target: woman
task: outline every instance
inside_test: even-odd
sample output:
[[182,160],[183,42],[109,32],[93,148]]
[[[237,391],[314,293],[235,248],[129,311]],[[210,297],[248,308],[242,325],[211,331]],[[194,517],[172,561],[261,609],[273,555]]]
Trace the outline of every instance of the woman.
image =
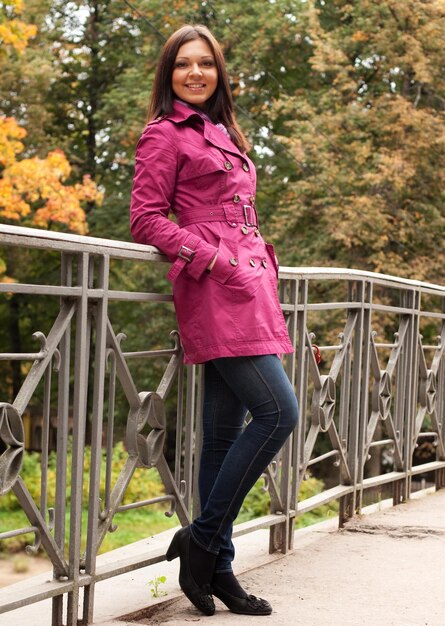
[[[174,302],[186,364],[205,363],[205,377],[203,420],[203,442],[199,478],[201,513],[191,525],[176,532],[166,556],[168,561],[180,556],[180,586],[191,602],[205,614],[212,615],[215,610],[212,594],[221,599],[231,611],[242,614],[267,615],[273,610],[267,601],[247,594],[233,574],[234,547],[231,540],[233,523],[248,492],[280,449],[296,425],[298,412],[295,395],[277,354],[293,352],[277,295],[277,261],[271,245],[265,243],[259,231],[255,203],[255,167],[246,154],[249,146],[234,118],[230,88],[221,47],[204,26],[184,26],[173,34],[166,43],[160,57],[152,92],[148,124],[138,144],[131,207],[131,231],[136,242],[157,246],[174,263],[167,274],[173,285]],[[248,410],[253,418],[244,430],[243,426]],[[176,222],[168,219],[169,212],[174,214]]]

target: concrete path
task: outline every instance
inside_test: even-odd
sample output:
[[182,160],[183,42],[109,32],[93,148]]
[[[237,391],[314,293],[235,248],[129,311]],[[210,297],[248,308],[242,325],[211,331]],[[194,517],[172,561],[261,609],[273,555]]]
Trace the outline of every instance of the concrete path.
[[[200,615],[186,599],[170,600],[136,621],[140,624],[162,624],[166,626],[183,626],[188,623],[231,626],[239,624],[289,626],[445,626],[445,490],[393,508],[354,519],[345,529],[337,531],[324,527],[296,540],[296,548],[291,554],[240,575],[245,588],[268,599],[275,610],[271,616],[259,618],[232,614],[217,600],[217,614],[210,618]],[[124,620],[121,624],[135,624]]]
[[[164,562],[107,580],[96,586],[95,626],[134,626],[140,624],[179,626],[194,623],[210,626],[222,625],[331,626],[445,626],[445,490],[418,497],[418,493],[410,502],[394,508],[386,508],[387,502],[366,510],[366,514],[349,522],[346,528],[338,531],[335,519],[295,532],[295,549],[286,556],[268,554],[268,533],[265,529],[235,539],[237,551],[236,570],[246,590],[269,599],[274,610],[271,616],[258,618],[232,614],[216,599],[217,611],[213,617],[202,616],[181,593],[177,583],[178,561]],[[0,616],[0,626],[51,626],[51,604],[47,601]],[[166,576],[165,597],[152,600],[147,582],[157,576]]]

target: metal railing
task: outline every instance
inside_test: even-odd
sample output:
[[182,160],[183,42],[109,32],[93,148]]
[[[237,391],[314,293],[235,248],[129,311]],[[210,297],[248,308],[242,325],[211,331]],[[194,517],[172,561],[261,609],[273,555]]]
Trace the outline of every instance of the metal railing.
[[[146,311],[150,306],[172,308],[171,294],[114,288],[111,264],[127,263],[156,266],[166,261],[154,248],[128,243],[0,225],[0,246],[60,253],[60,280],[51,284],[0,283],[1,299],[16,294],[60,300],[57,314],[46,334],[34,329],[41,348],[33,353],[0,353],[0,360],[29,363],[27,374],[16,397],[0,399],[0,495],[13,491],[29,521],[28,527],[0,533],[0,539],[31,532],[35,533],[35,548],[42,546],[53,564],[54,581],[11,594],[6,587],[0,593],[0,613],[52,597],[52,626],[92,623],[95,583],[163,559],[164,551],[159,549],[115,563],[97,565],[97,552],[117,512],[167,501],[183,525],[199,510],[196,485],[200,433],[201,367],[184,367],[178,334],[156,340],[165,346],[147,350],[143,333],[139,349],[124,352],[122,328],[113,327],[109,308],[129,303]],[[430,473],[437,488],[445,487],[444,413],[445,409],[445,287],[354,270],[282,267],[280,271],[280,299],[296,354],[284,358],[285,368],[300,401],[300,418],[297,430],[264,475],[270,498],[270,514],[235,527],[235,536],[263,527],[270,528],[270,551],[291,549],[296,517],[333,500],[339,500],[339,525],[360,510],[370,489],[389,487],[395,504],[410,498],[413,477]],[[36,397],[40,399],[42,417],[41,494],[39,503],[34,500],[21,473],[25,445],[23,418]],[[122,506],[124,494],[139,466],[158,470],[166,494],[162,496]],[[116,479],[113,474],[112,451],[118,437],[115,400],[119,385],[127,407],[125,431],[126,463]],[[140,388],[130,364],[148,360],[166,364],[155,389]],[[53,415],[57,416],[56,457],[56,494],[53,502],[48,502],[47,489],[49,429]],[[328,478],[327,488],[316,496],[298,502],[301,483],[318,466]],[[166,462],[167,400],[175,410],[175,459]],[[417,445],[428,440],[434,456],[427,463],[412,464]],[[82,486],[89,482],[88,526],[82,531]],[[86,431],[91,449],[88,473],[84,469]],[[69,433],[71,438],[72,466],[67,467]],[[317,363],[314,341],[320,344],[321,363]]]

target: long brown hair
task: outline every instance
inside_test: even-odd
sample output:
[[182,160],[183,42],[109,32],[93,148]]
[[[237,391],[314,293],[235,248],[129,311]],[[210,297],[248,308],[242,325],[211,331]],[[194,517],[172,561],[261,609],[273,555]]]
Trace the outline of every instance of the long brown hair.
[[173,33],[166,42],[161,52],[156,71],[148,111],[148,121],[172,112],[175,95],[172,88],[172,76],[177,55],[179,49],[184,43],[201,38],[209,45],[214,57],[218,74],[218,83],[215,91],[206,104],[206,112],[214,123],[220,122],[226,127],[234,143],[241,151],[247,152],[251,146],[237,124],[233,111],[233,101],[223,53],[220,45],[208,29],[202,25],[185,25]]

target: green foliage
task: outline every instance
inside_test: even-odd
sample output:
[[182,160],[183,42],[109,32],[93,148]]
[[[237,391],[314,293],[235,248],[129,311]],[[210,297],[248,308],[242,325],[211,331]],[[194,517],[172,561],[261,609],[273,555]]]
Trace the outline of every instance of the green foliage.
[[159,588],[161,585],[166,583],[166,576],[156,576],[155,578],[149,581],[150,589],[151,594],[153,598],[158,598],[167,595],[167,592]]
[[[270,495],[264,487],[264,481],[260,479],[246,497],[236,521],[240,523],[266,515],[270,512]],[[333,502],[317,508],[297,518],[296,525],[299,528],[321,521],[327,518],[338,514],[338,502]],[[312,476],[302,482],[299,494],[299,501],[301,501],[318,494],[322,492],[324,488],[324,482]]]
[[[41,465],[40,454],[31,452],[24,454],[23,464],[21,472],[21,475],[30,493],[36,502],[40,498],[41,486]],[[1,510],[6,511],[15,511],[20,510],[20,505],[12,491],[2,496],[0,500]],[[50,499],[54,501],[55,493],[55,472],[49,472],[47,485],[48,491],[51,494]]]
[[[338,503],[336,500],[325,505],[323,505],[301,516],[296,519],[296,525],[298,528],[308,526],[338,514]],[[298,499],[299,501],[303,501],[322,492],[324,489],[324,485],[323,481],[312,476],[308,476],[301,484]]]
[[[167,518],[161,506],[156,509],[152,506],[118,513],[113,520],[113,524],[118,527],[115,532],[107,533],[99,549],[100,554],[125,546],[178,525],[176,517]],[[29,523],[24,512],[20,510],[6,511],[1,506],[0,511],[0,527],[2,532],[29,527]],[[0,543],[0,555],[16,553],[24,550],[27,545],[33,545],[35,538],[33,532],[3,540]],[[81,547],[85,550],[87,524],[88,520],[88,511],[85,507],[82,512],[82,536]],[[69,528],[69,511],[67,511],[65,524],[67,529]],[[68,549],[68,535],[65,542],[65,548]],[[43,548],[38,553],[44,555]]]
[[[106,535],[98,553],[103,553],[129,544],[177,525],[176,515],[168,519],[164,514],[165,504],[159,504],[145,508],[116,513],[112,523],[117,526],[117,530]],[[159,476],[155,470],[137,469],[124,497],[124,502],[150,498],[163,493],[163,488]],[[259,480],[247,496],[236,522],[240,523],[269,514],[270,495],[264,488],[264,480]],[[20,508],[14,495],[10,493],[0,499],[0,528],[4,531],[27,527],[29,523],[24,512]],[[40,455],[36,453],[25,454],[22,476],[34,499],[38,502],[40,497]],[[338,502],[331,502],[297,518],[296,527],[304,527],[338,514]],[[26,545],[32,545],[34,541],[33,532],[28,534],[4,540],[0,544],[0,552],[14,553],[23,550]],[[324,491],[323,481],[310,476],[301,486],[299,500],[303,500]],[[126,458],[122,444],[117,444],[113,454],[113,481]],[[50,459],[50,469],[47,483],[49,504],[53,502],[55,491],[54,455]],[[88,513],[87,486],[84,485],[84,508],[82,514],[82,546],[85,547]],[[164,594],[158,585],[165,583],[162,576],[149,581],[153,598]],[[66,528],[69,528],[69,508],[66,514]],[[84,469],[88,469],[87,461]]]
[[[134,473],[125,493],[122,504],[153,498],[164,494],[164,488],[162,482],[156,469],[137,468]],[[123,443],[119,442],[113,448],[112,483],[113,485],[122,470],[128,456]],[[102,459],[101,486],[102,490],[104,486],[104,480],[105,458]],[[87,499],[88,495],[88,488],[84,488],[84,498]],[[89,472],[88,464],[84,471]]]
[[264,479],[259,479],[246,497],[237,518],[238,523],[244,522],[261,516],[266,515],[270,512],[270,495],[264,487]]
[[321,3],[313,0],[306,3],[295,33],[307,70],[308,81],[305,89],[288,91],[276,98],[271,111],[271,120],[299,166],[289,174],[287,190],[274,217],[274,233],[281,256],[289,264],[310,264],[352,267],[441,282],[445,279],[442,234],[445,224],[445,210],[443,193],[445,156],[443,103],[438,96],[444,85],[442,68],[445,60],[444,47],[436,45],[445,35],[445,11],[439,3],[426,3],[414,0],[408,3],[363,1],[359,3],[337,2]]
[[[3,500],[7,497],[2,495],[0,502],[0,527],[2,532],[6,532],[12,530],[29,527],[29,521],[22,510],[8,510],[3,507]],[[33,533],[29,533],[0,541],[0,556],[4,553],[15,553],[21,551],[28,545],[33,545],[35,537]]]
[[[164,493],[163,484],[156,469],[137,468],[123,498],[122,504],[157,497]],[[40,501],[41,485],[41,454],[36,452],[25,452],[21,476],[36,503]],[[46,484],[49,507],[55,502],[56,482],[56,453],[50,453]],[[112,473],[111,482],[114,484],[128,457],[127,453],[122,442],[118,442],[113,448]],[[2,510],[7,511],[19,510],[20,506],[14,494],[10,491],[2,497],[0,502]],[[91,452],[90,448],[86,446],[84,462],[84,475],[88,477],[90,469]],[[70,484],[72,455],[70,450],[67,457],[67,484]],[[105,485],[105,458],[103,454],[101,465],[101,492]],[[89,482],[83,481],[83,500],[87,505],[89,494]],[[70,495],[68,491],[66,501],[70,502]]]
[[[127,511],[116,514],[112,523],[118,527],[117,532],[107,534],[99,552],[105,552],[138,540],[149,535],[162,531],[177,524],[177,519],[165,517],[166,505],[161,503],[146,508]],[[137,468],[134,473],[122,500],[122,504],[144,500],[162,495],[166,492],[156,469]],[[0,498],[0,528],[4,531],[30,526],[12,490]],[[40,505],[41,483],[41,454],[35,452],[25,453],[21,476],[36,504]],[[50,453],[46,483],[48,507],[53,507],[55,502],[56,478],[56,454]],[[122,441],[114,445],[113,454],[111,483],[114,484],[128,457]],[[33,533],[2,541],[0,549],[12,551],[18,550],[34,541]],[[87,523],[89,490],[88,480],[83,482],[83,504],[84,508],[82,516],[83,538],[84,543]],[[85,448],[84,475],[89,476],[91,455],[90,447]],[[69,450],[67,460],[67,484],[70,485],[72,454]],[[103,492],[105,481],[105,460],[103,456],[101,467],[101,492]],[[66,528],[69,528],[69,514],[70,490],[67,489],[67,500]]]
[[117,525],[117,530],[111,533],[107,533],[100,548],[100,553],[104,553],[154,535],[170,528],[176,527],[178,524],[177,516],[169,517],[165,517],[165,505],[152,505],[149,507],[126,511],[116,514],[113,520],[113,524]]
[[258,168],[258,208],[264,234],[276,241],[282,264],[343,265],[442,281],[444,267],[441,237],[444,226],[444,118],[443,114],[445,13],[441,3],[418,0],[378,3],[367,0],[359,3],[288,0],[263,1],[241,2],[188,3],[177,0],[140,0],[135,11],[118,0],[76,0],[72,2],[26,0],[24,19],[37,25],[38,33],[24,52],[0,68],[0,100],[3,112],[24,121],[28,131],[27,151],[34,155],[54,147],[63,148],[74,167],[73,176],[89,172],[106,193],[102,207],[89,209],[89,222],[91,234],[129,240],[128,209],[135,144],[143,126],[156,62],[163,41],[181,24],[201,21],[211,29],[224,48],[240,122],[254,145],[253,155]]

